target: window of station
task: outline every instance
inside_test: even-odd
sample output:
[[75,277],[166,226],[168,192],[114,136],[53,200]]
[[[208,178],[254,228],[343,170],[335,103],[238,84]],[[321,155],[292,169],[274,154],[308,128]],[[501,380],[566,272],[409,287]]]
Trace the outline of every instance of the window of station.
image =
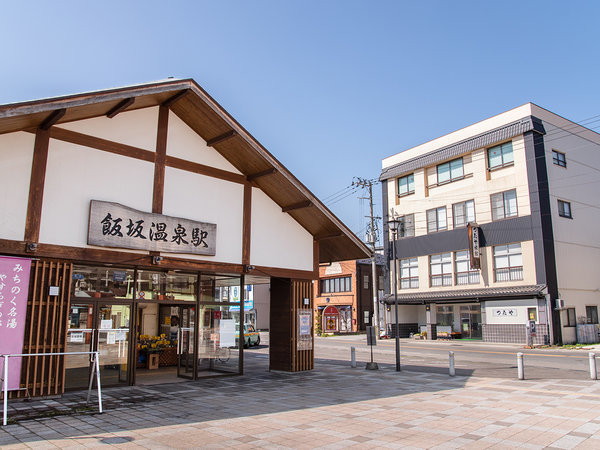
[[72,277],[72,296],[79,298],[100,298],[133,299],[134,291],[134,271],[131,269],[123,269],[107,267],[74,266]]
[[136,287],[136,299],[141,300],[178,301],[183,301],[196,302],[196,289],[197,275],[193,274],[184,274],[172,271],[168,272],[161,272],[140,270],[137,272]]

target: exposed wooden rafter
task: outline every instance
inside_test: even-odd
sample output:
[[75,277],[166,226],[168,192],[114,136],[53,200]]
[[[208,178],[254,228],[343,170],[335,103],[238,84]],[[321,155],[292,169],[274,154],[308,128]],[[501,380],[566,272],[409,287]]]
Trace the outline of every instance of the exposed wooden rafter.
[[162,105],[168,108],[169,108],[176,102],[182,98],[190,93],[190,89],[186,89],[174,95],[162,103]]
[[124,100],[120,102],[114,107],[107,112],[106,115],[109,119],[114,117],[121,112],[125,110],[135,102],[135,98],[131,97]]
[[335,232],[333,233],[318,235],[314,236],[314,239],[317,240],[322,240],[335,238],[344,236],[342,232]]
[[313,202],[306,200],[308,201],[305,201],[294,204],[284,207],[282,207],[282,212],[288,212],[294,210],[305,208],[313,206]]
[[276,168],[271,168],[266,170],[253,174],[247,176],[247,181],[251,182],[252,181],[261,177],[266,176],[277,173],[278,172]]
[[39,128],[43,130],[47,130],[55,124],[64,116],[66,112],[66,108],[61,108],[63,109],[58,109],[52,112],[42,123],[39,127]]
[[211,147],[219,143],[236,136],[237,132],[233,130],[230,130],[218,136],[207,141],[207,146]]

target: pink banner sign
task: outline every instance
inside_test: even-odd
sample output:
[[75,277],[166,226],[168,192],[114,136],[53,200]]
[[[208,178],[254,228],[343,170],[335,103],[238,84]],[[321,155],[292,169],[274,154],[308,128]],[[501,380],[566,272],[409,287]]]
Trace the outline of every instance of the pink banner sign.
[[[6,257],[0,257],[0,355],[13,354],[21,354],[23,350],[23,345],[30,273],[31,263],[30,259]],[[21,357],[10,357],[8,363],[8,390],[16,390],[20,388]],[[0,378],[4,378],[4,358],[0,358]]]

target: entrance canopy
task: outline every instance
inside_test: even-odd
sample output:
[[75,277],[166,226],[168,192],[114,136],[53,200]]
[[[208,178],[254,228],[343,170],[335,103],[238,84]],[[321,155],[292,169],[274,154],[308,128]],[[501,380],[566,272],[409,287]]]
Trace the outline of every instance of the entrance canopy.
[[[466,302],[504,299],[508,298],[517,299],[536,297],[543,297],[547,285],[535,285],[531,286],[525,286],[494,288],[441,291],[417,292],[410,294],[402,294],[398,295],[398,304],[407,305],[437,303],[462,303]],[[395,305],[395,298],[393,294],[387,294],[384,298],[384,303],[391,305]]]

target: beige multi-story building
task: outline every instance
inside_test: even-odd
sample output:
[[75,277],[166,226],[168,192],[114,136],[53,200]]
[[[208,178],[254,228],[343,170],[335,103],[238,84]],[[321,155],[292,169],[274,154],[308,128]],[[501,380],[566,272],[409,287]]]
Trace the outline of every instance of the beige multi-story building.
[[[529,103],[384,159],[382,174],[385,231],[390,238],[385,244],[388,261],[395,257],[397,270],[390,264],[390,294],[386,297],[389,334],[394,333],[396,295],[399,306],[399,336],[426,330],[429,338],[439,336],[475,338],[491,342],[527,342],[528,329],[534,331],[533,343],[576,342],[578,324],[598,324],[598,306],[600,300],[600,240],[593,224],[599,222],[598,189],[600,182],[600,134],[533,104]],[[394,253],[392,248],[393,236],[389,224],[393,218],[399,223]],[[393,273],[397,274],[395,296]],[[473,234],[478,239],[473,250]]]

